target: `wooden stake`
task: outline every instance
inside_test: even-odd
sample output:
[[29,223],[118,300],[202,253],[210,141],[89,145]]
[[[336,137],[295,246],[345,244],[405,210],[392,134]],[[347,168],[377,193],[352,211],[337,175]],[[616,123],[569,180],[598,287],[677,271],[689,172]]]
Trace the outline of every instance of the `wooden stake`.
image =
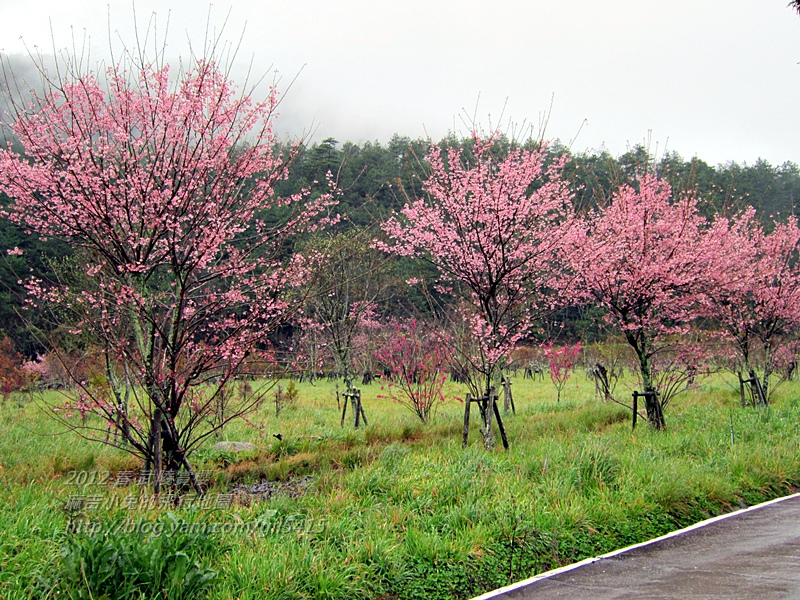
[[463,430],[462,441],[462,448],[466,448],[468,443],[468,437],[470,414],[470,407],[473,400],[471,395],[467,394],[465,401],[465,409]]

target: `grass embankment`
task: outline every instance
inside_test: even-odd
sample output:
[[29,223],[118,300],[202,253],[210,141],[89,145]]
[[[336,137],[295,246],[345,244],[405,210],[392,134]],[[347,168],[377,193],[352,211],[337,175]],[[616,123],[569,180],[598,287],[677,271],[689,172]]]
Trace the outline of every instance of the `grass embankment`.
[[[84,442],[71,434],[59,435],[56,426],[31,404],[6,403],[0,413],[0,598],[57,597],[98,598],[111,589],[110,599],[148,597],[238,599],[291,598],[465,598],[557,566],[638,542],[723,512],[791,492],[800,482],[798,382],[783,386],[769,410],[740,409],[737,392],[718,379],[678,398],[667,412],[668,430],[656,433],[643,426],[631,433],[628,413],[618,405],[594,400],[591,383],[578,376],[559,404],[549,382],[514,381],[517,414],[506,419],[512,450],[484,451],[474,418],[469,449],[461,450],[462,403],[450,400],[427,427],[387,400],[377,399],[380,385],[364,386],[363,395],[370,426],[359,430],[341,428],[332,384],[301,385],[298,404],[276,418],[267,405],[256,421],[264,426],[263,436],[242,424],[230,427],[224,438],[255,443],[258,451],[235,456],[205,449],[193,458],[198,468],[212,471],[211,502],[179,508],[153,506],[144,487],[99,485],[80,472],[115,475],[139,466],[123,454]],[[280,482],[269,500],[237,493],[229,507],[224,492],[266,480]],[[63,507],[78,494],[91,501],[71,514]]]

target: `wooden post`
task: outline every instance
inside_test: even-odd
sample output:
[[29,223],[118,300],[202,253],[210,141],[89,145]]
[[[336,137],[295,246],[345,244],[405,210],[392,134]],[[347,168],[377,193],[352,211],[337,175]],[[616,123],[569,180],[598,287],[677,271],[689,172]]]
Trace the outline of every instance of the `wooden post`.
[[[470,415],[470,409],[473,402],[478,404],[482,419],[483,425],[482,431],[485,444],[488,440],[492,440],[491,433],[491,418],[493,414],[496,418],[503,445],[507,451],[510,447],[505,429],[497,402],[497,397],[494,392],[494,388],[490,388],[492,393],[488,396],[474,397],[468,394],[465,400],[465,406],[464,423],[462,435],[462,447],[466,449],[468,442],[469,425]],[[486,445],[487,449],[492,446]]]
[[354,427],[357,429],[360,425],[361,414],[361,410],[359,398],[359,395],[355,389],[351,389],[347,392],[351,397],[351,405],[355,414],[354,419]]
[[[749,374],[749,379],[743,380],[740,385],[749,384],[750,388],[751,396],[754,408],[758,404],[766,406],[767,404],[767,399],[760,381],[756,375],[753,369],[750,369]],[[742,390],[742,396],[744,393]]]
[[632,395],[633,399],[632,416],[632,430],[636,427],[638,412],[638,397],[644,398],[649,423],[657,429],[663,429],[665,425],[662,408],[658,400],[657,392],[652,389],[647,389],[643,392],[639,392],[635,390]]
[[360,389],[355,388],[351,388],[342,394],[344,400],[341,421],[341,426],[344,426],[348,400],[354,413],[354,427],[358,428],[361,424],[362,419],[365,426],[369,424],[368,423],[361,399]]
[[[347,407],[348,400],[348,396],[346,392],[343,395],[344,401],[343,399],[343,404],[340,427],[344,426]],[[338,399],[338,390],[337,392],[337,401]]]
[[484,444],[486,449],[491,449],[494,445],[494,440],[491,427],[493,412],[492,407],[495,397],[495,387],[490,387],[483,406],[485,427],[484,428]]
[[662,409],[658,400],[657,393],[652,388],[648,388],[639,395],[644,398],[648,422],[648,424],[652,426],[656,429],[663,429],[665,426]]
[[470,414],[470,407],[473,400],[471,395],[467,393],[465,400],[465,409],[463,430],[462,441],[462,448],[466,448],[468,443],[468,437]]
[[657,429],[665,429],[665,422],[663,414],[663,410],[661,405],[658,399],[658,395],[656,391],[652,389],[646,391],[646,393],[650,394],[650,399],[653,403],[653,407],[656,417]]
[[364,425],[367,426],[368,424],[366,416],[364,411],[362,402],[361,397],[360,389],[354,388],[351,391],[353,398],[352,402],[356,413],[355,420],[355,426],[357,429],[360,425],[360,421],[363,420]]
[[745,381],[740,370],[737,374],[739,381],[740,390],[741,404],[742,408],[746,408],[745,385]]
[[499,408],[494,398],[489,402],[491,402],[501,436],[501,440],[505,449],[508,450],[509,448],[509,444],[503,422],[501,417]]
[[510,409],[514,415],[515,413],[515,408],[512,395],[511,388],[511,382],[510,377],[503,378],[504,396],[504,411],[507,415]]
[[759,404],[766,406],[767,402],[766,396],[763,388],[759,379],[752,368],[749,372],[751,382],[757,398]]

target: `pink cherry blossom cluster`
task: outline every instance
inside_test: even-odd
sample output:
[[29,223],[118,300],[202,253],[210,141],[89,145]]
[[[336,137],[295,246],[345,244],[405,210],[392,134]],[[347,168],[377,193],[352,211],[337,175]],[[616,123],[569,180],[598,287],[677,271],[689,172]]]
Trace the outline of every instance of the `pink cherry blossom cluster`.
[[427,423],[435,413],[436,406],[445,400],[443,387],[447,377],[444,371],[449,359],[450,351],[442,341],[440,332],[425,330],[414,318],[405,323],[396,321],[390,325],[392,333],[382,348],[375,352],[375,356],[389,375],[389,380],[381,387],[387,393],[378,397],[387,397],[410,410],[419,417],[423,423]]
[[438,272],[438,289],[463,298],[473,334],[479,341],[480,353],[472,358],[473,365],[487,377],[487,387],[508,354],[531,330],[538,316],[552,306],[552,297],[543,292],[564,287],[561,247],[574,229],[571,209],[572,191],[562,172],[567,158],[550,155],[546,144],[530,149],[512,148],[504,158],[496,158],[494,151],[498,136],[494,135],[484,139],[476,135],[469,158],[458,148],[444,149],[432,144],[426,158],[431,173],[423,186],[427,197],[410,200],[399,213],[382,225],[389,242],[376,242],[377,247],[401,256],[417,257],[432,264]]
[[752,367],[757,343],[764,361],[760,368],[765,390],[773,367],[769,359],[776,346],[800,325],[800,267],[797,260],[800,247],[800,230],[795,219],[776,224],[769,234],[756,220],[752,209],[732,217],[709,220],[699,214],[696,198],[689,193],[675,199],[668,183],[651,175],[644,175],[633,185],[624,186],[614,194],[608,205],[590,214],[568,251],[578,290],[590,301],[606,309],[607,319],[619,328],[636,355],[643,386],[660,392],[662,405],[668,403],[675,380],[687,380],[706,369],[705,352],[699,352],[685,336],[703,318],[722,325],[726,337],[737,350],[745,373]]
[[738,372],[746,374],[752,369],[761,374],[762,386],[768,395],[771,389],[769,384],[770,376],[793,361],[787,359],[796,343],[794,336],[800,323],[800,264],[797,259],[800,248],[800,229],[796,218],[792,217],[786,223],[776,223],[769,233],[755,218],[754,211],[750,210],[731,221],[727,234],[728,238],[724,253],[720,253],[716,268],[710,275],[712,283],[706,299],[710,313],[723,325],[723,333],[730,344],[738,352]]
[[560,401],[561,394],[574,369],[582,349],[580,341],[573,345],[566,345],[558,347],[554,346],[552,340],[548,340],[549,341],[542,345],[545,357],[549,360],[549,374],[552,381],[557,390],[557,400]]

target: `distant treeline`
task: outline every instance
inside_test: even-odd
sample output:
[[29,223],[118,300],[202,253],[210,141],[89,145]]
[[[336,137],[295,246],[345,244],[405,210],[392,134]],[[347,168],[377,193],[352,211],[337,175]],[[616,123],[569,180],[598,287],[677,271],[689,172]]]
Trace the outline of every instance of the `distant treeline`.
[[[624,183],[631,183],[636,173],[650,172],[668,180],[676,194],[688,191],[695,193],[710,216],[719,213],[731,214],[752,205],[765,223],[782,220],[800,211],[800,166],[790,161],[777,166],[760,159],[751,165],[732,162],[713,166],[697,157],[686,160],[675,151],[655,159],[641,144],[617,158],[607,152],[574,154],[556,142],[549,147],[554,155],[569,154],[571,159],[567,171],[575,185],[578,209],[601,205],[610,192]],[[340,208],[351,224],[365,226],[402,207],[408,198],[422,196],[421,182],[426,175],[424,158],[429,146],[429,141],[395,135],[388,143],[366,142],[360,145],[328,138],[302,149],[282,192],[286,193],[324,180],[329,170],[342,190]],[[452,137],[440,140],[439,145],[460,146],[468,153],[471,147],[471,140]],[[500,153],[509,147],[511,141],[503,139],[496,147]],[[538,143],[530,140],[526,145]]]

